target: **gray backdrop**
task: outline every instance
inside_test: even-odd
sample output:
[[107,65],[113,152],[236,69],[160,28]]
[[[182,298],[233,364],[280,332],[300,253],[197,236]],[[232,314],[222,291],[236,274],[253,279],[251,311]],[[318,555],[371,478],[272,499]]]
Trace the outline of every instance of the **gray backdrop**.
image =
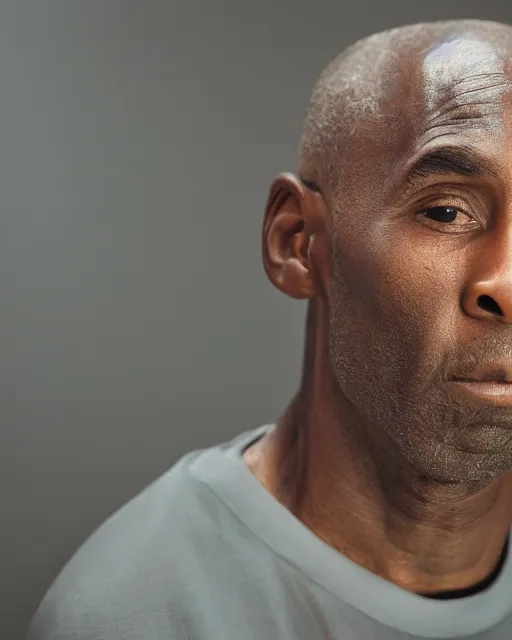
[[287,300],[269,286],[260,265],[260,229],[267,188],[274,173],[295,168],[295,154],[303,113],[314,81],[325,64],[349,42],[377,30],[421,19],[481,17],[511,21],[512,6],[509,0],[410,1],[270,0],[247,1],[69,0],[54,2],[0,1],[0,160],[1,422],[0,639],[22,638],[31,614],[56,574],[84,539],[112,512],[165,470],[186,450],[208,446],[276,418],[295,389],[300,374],[304,304]]

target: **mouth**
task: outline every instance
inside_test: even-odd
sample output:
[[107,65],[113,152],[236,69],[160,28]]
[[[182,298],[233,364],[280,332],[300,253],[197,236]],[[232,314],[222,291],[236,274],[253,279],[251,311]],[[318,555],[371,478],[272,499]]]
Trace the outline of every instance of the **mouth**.
[[496,406],[512,408],[512,382],[506,379],[505,373],[497,374],[491,376],[487,376],[487,379],[463,378],[456,377],[452,381],[455,391],[467,399],[477,403]]

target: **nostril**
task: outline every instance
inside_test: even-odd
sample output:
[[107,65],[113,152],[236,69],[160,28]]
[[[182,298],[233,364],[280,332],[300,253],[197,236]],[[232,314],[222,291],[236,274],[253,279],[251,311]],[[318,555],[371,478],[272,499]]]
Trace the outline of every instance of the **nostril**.
[[497,304],[493,298],[487,295],[479,295],[477,302],[478,306],[486,311],[494,314],[503,315],[502,311],[498,304]]

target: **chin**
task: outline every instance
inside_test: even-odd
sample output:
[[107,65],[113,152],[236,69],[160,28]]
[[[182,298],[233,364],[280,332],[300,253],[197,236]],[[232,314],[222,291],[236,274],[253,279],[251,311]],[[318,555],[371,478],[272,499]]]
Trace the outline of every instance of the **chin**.
[[452,487],[452,489],[460,488],[466,493],[471,493],[491,484],[512,469],[512,452],[502,449],[498,451],[491,451],[491,446],[482,445],[479,449],[474,440],[472,444],[472,450],[468,450],[466,443],[469,438],[463,437],[458,445],[441,445],[437,442],[419,449],[423,452],[418,456],[418,448],[411,456],[411,451],[404,452],[409,462],[416,471],[419,479],[423,482],[429,482]]

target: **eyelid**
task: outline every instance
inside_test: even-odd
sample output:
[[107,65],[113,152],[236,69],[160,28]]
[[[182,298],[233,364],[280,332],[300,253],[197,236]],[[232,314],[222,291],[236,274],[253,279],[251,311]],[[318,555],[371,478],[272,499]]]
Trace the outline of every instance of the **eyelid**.
[[467,205],[461,205],[460,203],[456,203],[452,201],[442,200],[442,199],[438,201],[434,200],[426,203],[417,209],[419,213],[435,208],[449,208],[454,209],[471,217],[475,217],[471,212],[466,210],[469,208]]
[[413,207],[417,213],[433,207],[442,206],[451,207],[458,210],[483,224],[488,218],[487,214],[489,206],[484,203],[483,199],[474,193],[459,195],[453,192],[454,190],[452,185],[451,189],[452,193],[448,193],[449,187],[445,187],[447,191],[445,194],[437,187],[436,192],[430,195],[426,195],[421,200],[417,200]]

